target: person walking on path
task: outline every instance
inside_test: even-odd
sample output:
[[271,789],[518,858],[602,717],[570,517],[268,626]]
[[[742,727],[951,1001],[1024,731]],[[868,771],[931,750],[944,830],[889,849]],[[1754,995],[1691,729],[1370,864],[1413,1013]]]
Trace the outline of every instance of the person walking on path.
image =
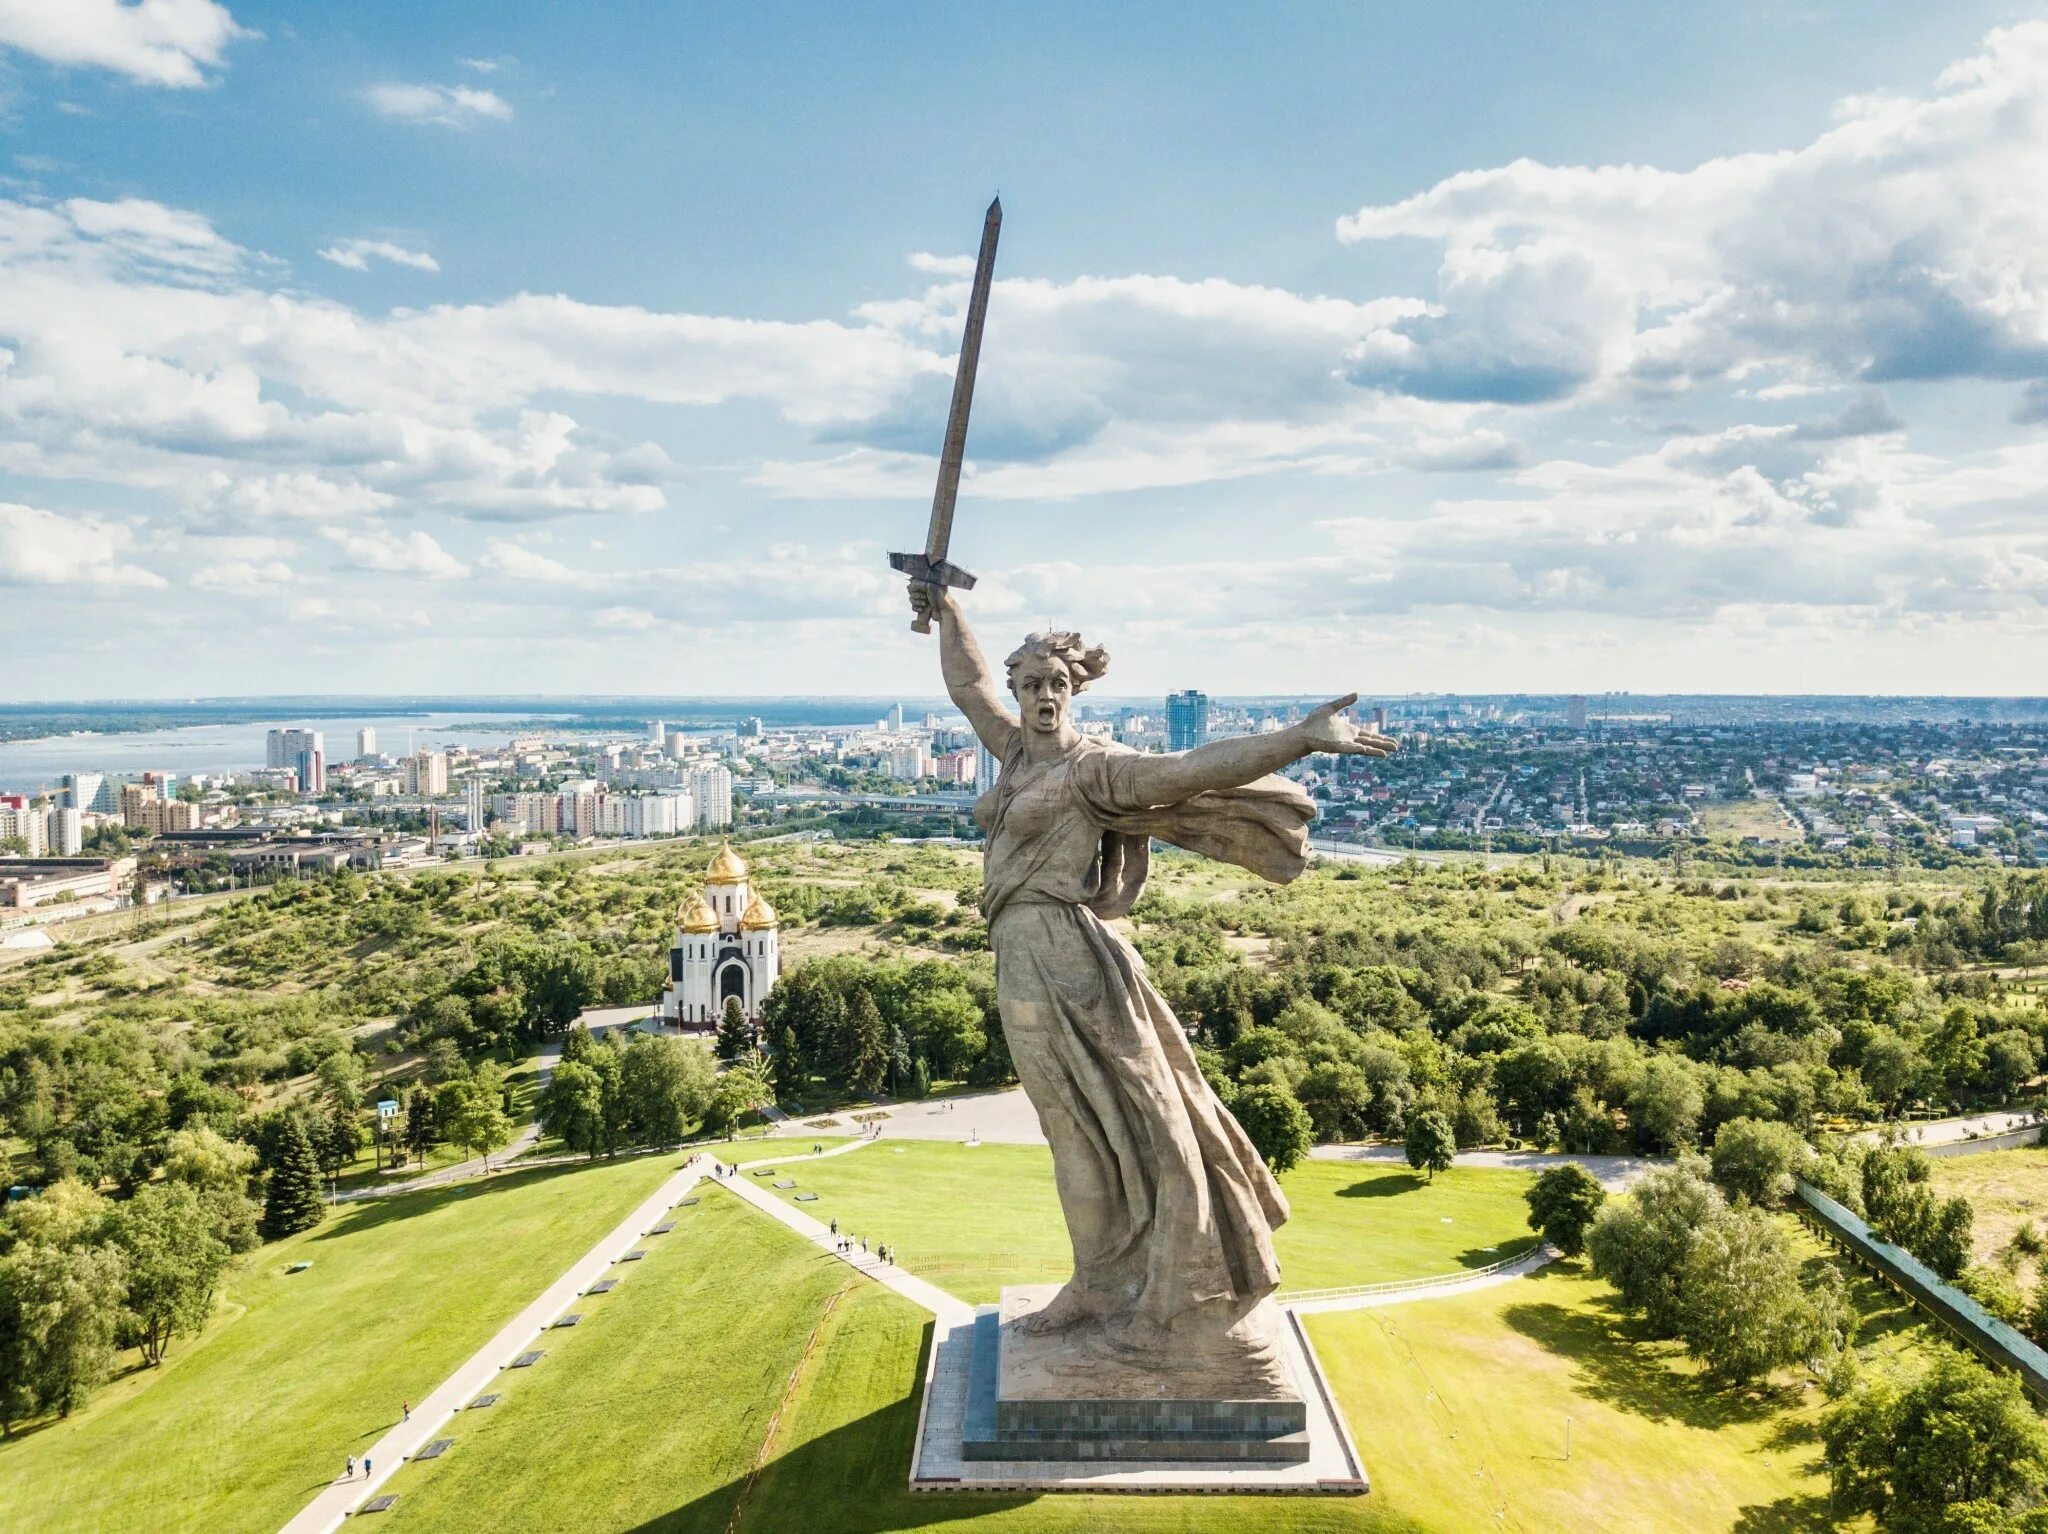
[[356,1465],[355,1458],[352,1453],[347,1456],[345,1479],[354,1480]]
[[410,1410],[409,1401],[402,1403],[402,1420],[408,1422],[410,1418]]
[[836,1216],[830,1221],[830,1230],[836,1238],[838,1231],[838,1226]]

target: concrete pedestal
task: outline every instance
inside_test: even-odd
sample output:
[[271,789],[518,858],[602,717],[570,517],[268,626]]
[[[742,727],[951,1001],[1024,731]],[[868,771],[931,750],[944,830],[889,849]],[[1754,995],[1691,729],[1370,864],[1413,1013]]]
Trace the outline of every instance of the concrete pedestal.
[[1279,1350],[1280,1318],[1270,1305],[1255,1313],[1248,1329],[1267,1343],[1269,1363],[1262,1369],[1224,1359],[1135,1361],[1116,1355],[1087,1324],[1054,1335],[1033,1335],[1022,1323],[1058,1292],[1054,1286],[1006,1287],[999,1310],[977,1315],[971,1346],[966,1414],[962,1430],[962,1456],[982,1460],[1167,1461],[1301,1463],[1309,1460],[1308,1409],[1301,1383]]
[[[1303,1330],[1291,1315],[1273,1314],[1281,1373],[1297,1388],[1244,1395],[1177,1393],[1169,1371],[1124,1369],[1125,1393],[1113,1394],[1107,1383],[1119,1374],[1077,1346],[1073,1334],[1039,1340],[1018,1333],[1007,1350],[1006,1324],[1054,1292],[1047,1288],[1036,1298],[1006,1289],[1003,1308],[983,1307],[970,1322],[939,1320],[934,1329],[910,1482],[911,1490],[1170,1491],[1356,1494],[1366,1490],[1366,1476]],[[1213,1386],[1213,1372],[1196,1374]]]

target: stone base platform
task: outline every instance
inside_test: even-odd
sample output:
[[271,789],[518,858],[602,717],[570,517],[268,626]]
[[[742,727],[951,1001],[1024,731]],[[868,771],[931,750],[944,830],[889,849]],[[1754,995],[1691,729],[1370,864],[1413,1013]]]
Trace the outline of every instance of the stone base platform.
[[1293,1388],[1265,1392],[1266,1398],[1177,1398],[1140,1380],[1104,1381],[1100,1366],[1083,1366],[1077,1380],[1062,1339],[1034,1339],[1016,1332],[1013,1322],[1052,1294],[1053,1290],[1005,1290],[1003,1308],[983,1307],[970,1322],[936,1321],[910,1481],[911,1490],[972,1490],[1359,1493],[1368,1489],[1363,1467],[1303,1331],[1291,1314],[1274,1316],[1280,1353]]

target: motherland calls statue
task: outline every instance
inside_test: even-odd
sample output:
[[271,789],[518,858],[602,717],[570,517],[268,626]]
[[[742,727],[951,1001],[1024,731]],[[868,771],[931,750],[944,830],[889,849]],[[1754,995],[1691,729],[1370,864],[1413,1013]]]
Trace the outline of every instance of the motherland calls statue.
[[909,596],[920,620],[937,619],[946,689],[1003,770],[975,810],[987,838],[981,902],[996,960],[999,1007],[1011,1057],[1051,1145],[1058,1193],[1074,1248],[1074,1275],[1048,1304],[1013,1318],[1019,1336],[1060,1342],[1029,1349],[1066,1377],[1047,1393],[1160,1394],[1236,1398],[1286,1390],[1265,1301],[1280,1281],[1271,1235],[1289,1210],[1271,1172],[1202,1076],[1184,1032],[1132,949],[1106,922],[1127,913],[1143,889],[1152,837],[1288,882],[1303,871],[1312,803],[1299,787],[1271,773],[1316,752],[1385,757],[1396,743],[1345,718],[1355,695],[1323,705],[1294,727],[1164,755],[1141,753],[1078,736],[1068,717],[1072,697],[1105,673],[1108,655],[1069,632],[1032,634],[1005,662],[1018,713],[1007,706],[949,587],[913,577]]

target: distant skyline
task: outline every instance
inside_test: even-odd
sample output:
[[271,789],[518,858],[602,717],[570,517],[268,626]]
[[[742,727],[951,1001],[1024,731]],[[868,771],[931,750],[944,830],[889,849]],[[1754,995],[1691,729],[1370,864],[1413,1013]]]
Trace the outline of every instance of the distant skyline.
[[939,680],[883,554],[921,542],[973,241],[992,191],[1007,213],[954,550],[982,583],[966,600],[993,660],[1044,621],[1081,628],[1112,651],[1104,696],[1467,693],[2029,694],[2048,676],[2048,31],[2043,6],[1384,6],[589,7],[76,0],[0,11],[0,701],[337,694],[935,696]]

